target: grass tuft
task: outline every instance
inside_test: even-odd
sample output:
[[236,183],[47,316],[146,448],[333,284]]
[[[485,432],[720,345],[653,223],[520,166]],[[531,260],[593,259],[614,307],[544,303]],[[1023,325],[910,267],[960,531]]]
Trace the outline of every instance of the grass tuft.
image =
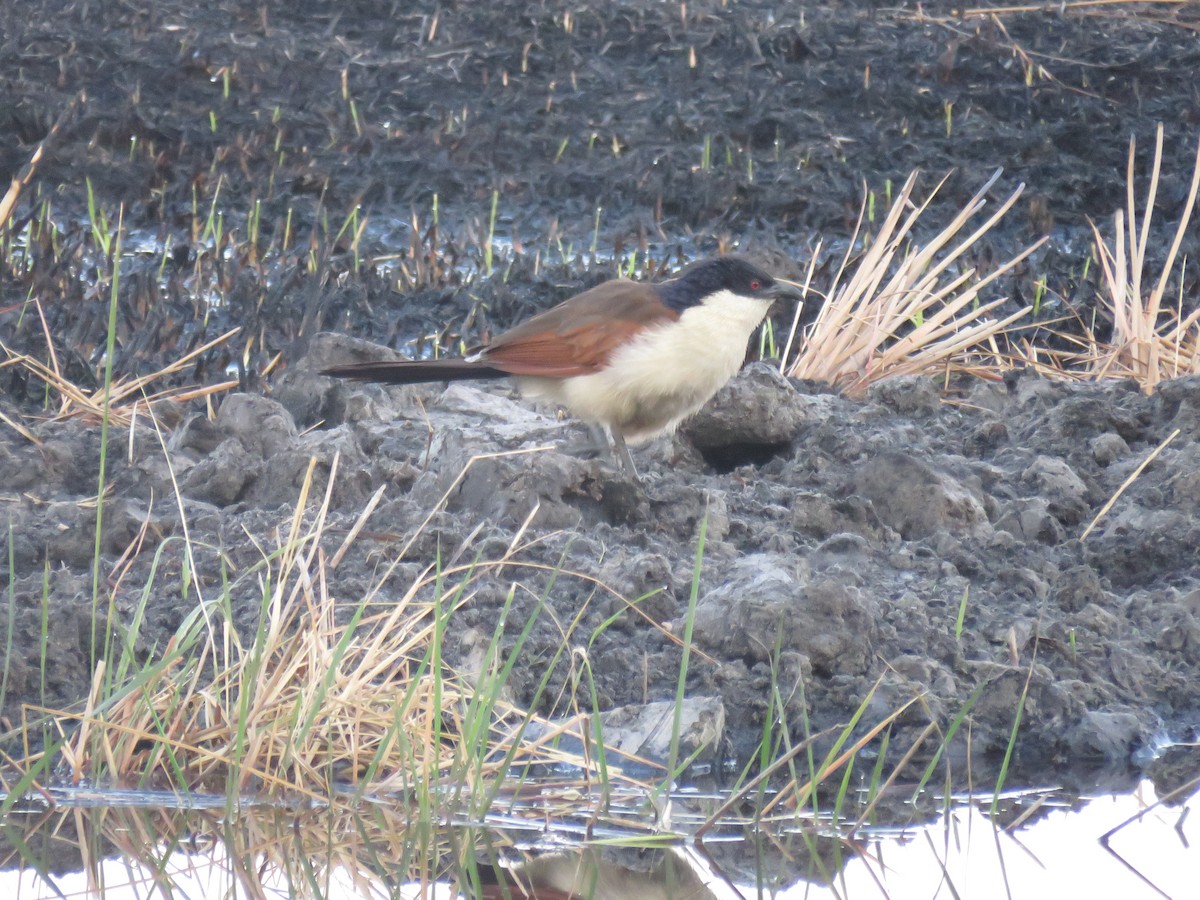
[[[74,383],[63,375],[53,352],[49,364],[27,355],[16,352],[0,341],[0,348],[7,356],[0,368],[17,365],[27,369],[59,397],[59,407],[54,418],[80,417],[90,422],[108,422],[114,425],[131,426],[139,414],[165,401],[181,404],[193,399],[206,398],[238,387],[239,381],[231,380],[201,387],[173,387],[151,392],[150,385],[181,372],[188,364],[239,333],[242,328],[235,328],[177,358],[155,372],[139,376],[114,377],[106,365],[105,374],[107,383],[92,392]],[[53,347],[53,342],[47,340],[48,346]],[[33,434],[25,433],[33,441]]]
[[805,330],[799,351],[792,355],[802,310],[798,307],[785,349],[784,368],[788,376],[823,381],[840,386],[849,395],[861,395],[873,382],[898,375],[931,373],[951,367],[965,368],[993,354],[995,338],[1030,311],[1028,306],[998,320],[988,316],[1005,302],[1003,298],[980,303],[979,294],[989,284],[1018,265],[1045,240],[1033,244],[984,277],[976,279],[975,268],[955,269],[955,264],[1007,213],[1024,189],[1020,185],[994,213],[965,236],[959,235],[986,205],[986,194],[1001,174],[998,170],[947,225],[926,244],[913,247],[912,231],[945,180],[918,206],[912,200],[918,173],[911,173],[860,259],[850,267],[851,250],[859,244],[867,205],[865,199],[852,237],[816,320]]
[[[1111,245],[1106,242],[1094,222],[1092,228],[1103,273],[1105,292],[1103,299],[1113,318],[1113,334],[1107,345],[1093,340],[1089,349],[1090,371],[1097,377],[1133,377],[1147,394],[1152,392],[1161,380],[1200,372],[1200,306],[1184,316],[1182,304],[1183,270],[1187,260],[1179,260],[1179,250],[1188,227],[1200,187],[1200,141],[1192,174],[1189,191],[1173,239],[1157,277],[1147,271],[1151,221],[1159,183],[1163,145],[1163,127],[1160,122],[1156,131],[1156,141],[1143,210],[1139,219],[1134,182],[1136,140],[1131,136],[1127,170],[1127,209],[1114,214],[1114,235]],[[1167,287],[1174,281],[1180,286],[1174,309],[1167,298]],[[1150,275],[1148,288],[1143,282],[1144,275]]]

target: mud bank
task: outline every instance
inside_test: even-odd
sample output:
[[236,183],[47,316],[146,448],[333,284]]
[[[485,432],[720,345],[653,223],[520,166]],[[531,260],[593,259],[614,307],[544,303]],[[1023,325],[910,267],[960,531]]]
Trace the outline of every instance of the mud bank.
[[[503,387],[389,388],[334,383],[314,373],[333,359],[387,353],[339,336],[322,336],[268,397],[230,395],[213,422],[197,416],[179,425],[165,450],[146,426],[113,436],[102,548],[108,573],[138,534],[143,548],[120,578],[117,609],[128,614],[147,582],[159,586],[141,634],[146,649],[162,644],[198,600],[168,590],[183,568],[182,513],[196,557],[198,592],[231,578],[250,622],[257,613],[256,586],[236,579],[261,556],[248,537],[271,543],[289,520],[311,460],[317,459],[314,505],[335,469],[326,552],[331,556],[377,487],[385,490],[360,539],[329,576],[329,593],[350,608],[375,588],[374,602],[394,602],[429,565],[508,561],[475,573],[447,637],[447,656],[469,671],[506,608],[505,640],[510,647],[530,616],[538,618],[509,686],[513,700],[564,715],[579,688],[578,661],[555,651],[565,642],[585,651],[602,709],[672,698],[681,656],[677,641],[690,594],[701,527],[704,539],[689,696],[708,699],[725,726],[707,758],[744,755],[759,738],[774,684],[794,738],[847,721],[869,697],[864,725],[917,698],[893,728],[892,745],[905,747],[931,720],[944,728],[968,705],[972,752],[983,758],[1006,748],[1021,695],[1026,694],[1018,757],[1065,770],[1087,761],[1126,771],[1163,737],[1192,737],[1200,696],[1200,378],[1179,379],[1147,398],[1132,383],[1069,384],[1016,373],[1004,383],[971,382],[946,399],[931,380],[910,377],[882,384],[860,401],[784,379],[765,363],[751,365],[678,435],[635,451],[643,482],[623,478],[609,460],[581,460],[555,448],[580,427],[521,401]],[[52,607],[46,701],[68,703],[86,694],[95,492],[99,431],[79,424],[51,423],[37,428],[41,448],[7,436],[0,448],[8,472],[21,473],[5,503],[14,539],[16,627],[6,715],[38,689],[37,655],[47,559]],[[1084,530],[1153,449],[1178,432],[1086,536]],[[546,666],[555,659],[548,686],[535,695]]]

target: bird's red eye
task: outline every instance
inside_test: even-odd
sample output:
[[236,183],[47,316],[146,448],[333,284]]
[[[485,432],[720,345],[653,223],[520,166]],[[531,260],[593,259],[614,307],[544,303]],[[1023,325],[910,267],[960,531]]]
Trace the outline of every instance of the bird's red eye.
[[749,286],[752,291],[758,291],[761,286],[760,282],[757,280],[752,280]]

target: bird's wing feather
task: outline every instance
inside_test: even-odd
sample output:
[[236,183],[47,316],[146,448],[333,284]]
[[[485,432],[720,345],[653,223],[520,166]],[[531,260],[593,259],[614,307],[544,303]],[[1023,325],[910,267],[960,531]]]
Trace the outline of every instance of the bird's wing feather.
[[480,352],[479,359],[488,365],[513,375],[565,377],[593,374],[606,366],[612,353],[639,332],[651,326],[677,320],[680,314],[662,304],[653,286],[625,280],[616,280],[601,284],[501,334]]

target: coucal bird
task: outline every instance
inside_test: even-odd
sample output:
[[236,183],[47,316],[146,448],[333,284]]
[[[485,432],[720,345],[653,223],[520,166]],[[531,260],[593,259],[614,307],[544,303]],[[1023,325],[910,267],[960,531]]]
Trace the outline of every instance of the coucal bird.
[[521,323],[460,359],[372,362],[337,366],[321,372],[327,376],[399,384],[512,377],[526,397],[555,402],[586,423],[606,428],[631,474],[635,471],[625,442],[636,444],[675,429],[678,424],[701,408],[738,370],[745,360],[748,340],[778,298],[800,296],[794,284],[773,277],[743,257],[727,255],[696,262],[670,280],[656,284],[617,279],[593,287]]

